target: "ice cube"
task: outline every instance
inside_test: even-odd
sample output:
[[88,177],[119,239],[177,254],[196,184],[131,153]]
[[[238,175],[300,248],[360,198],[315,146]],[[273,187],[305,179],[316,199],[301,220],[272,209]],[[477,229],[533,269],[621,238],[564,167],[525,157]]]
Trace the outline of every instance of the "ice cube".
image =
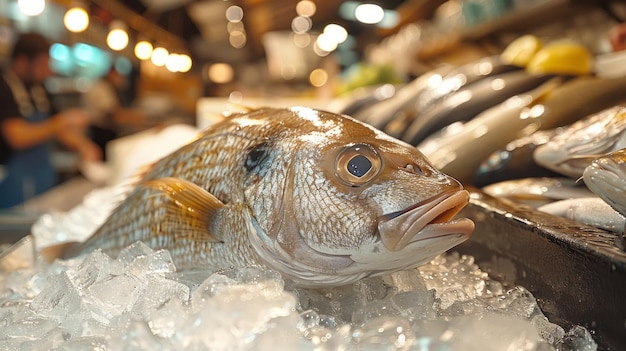
[[598,346],[587,329],[581,326],[575,326],[569,330],[561,340],[556,343],[556,349],[559,351],[596,351]]
[[497,302],[492,306],[501,310],[506,311],[506,313],[512,315],[529,320],[536,315],[541,315],[542,313],[538,305],[536,300],[530,291],[520,286],[516,286],[501,297],[494,300],[492,300]]
[[531,320],[531,324],[535,327],[538,332],[540,337],[544,340],[552,345],[555,345],[557,341],[561,340],[564,336],[565,332],[563,328],[555,324],[550,322],[543,314],[536,314]]
[[176,269],[169,251],[165,250],[149,251],[144,254],[140,254],[136,257],[128,264],[127,272],[135,276],[140,277],[146,274],[151,274],[156,273],[161,274],[172,273],[176,271]]
[[418,270],[416,268],[411,270],[407,270],[395,272],[390,275],[393,286],[395,286],[397,290],[403,292],[419,290],[427,290],[426,285]]
[[57,275],[52,275],[48,277],[46,287],[31,301],[31,308],[36,312],[44,316],[56,319],[58,321],[62,321],[66,319],[69,314],[78,312],[82,305],[82,299],[77,290],[71,282],[66,272],[62,272]]
[[102,281],[110,275],[113,274],[121,275],[121,269],[113,269],[112,260],[108,255],[102,252],[102,250],[95,250],[84,258],[81,264],[75,269],[68,270],[68,275],[76,288],[80,290],[85,289],[98,281]]
[[155,252],[144,243],[140,241],[138,241],[121,250],[116,259],[126,267],[137,258],[141,256],[147,256],[151,255]]
[[215,273],[208,278],[195,290],[191,293],[191,303],[195,311],[200,309],[217,294],[223,291],[227,291],[229,287],[233,286],[237,284],[235,280],[219,273]]
[[176,300],[182,303],[188,302],[190,291],[186,285],[163,277],[158,275],[153,274],[142,277],[143,289],[143,294],[133,308],[133,315],[143,318],[147,318],[152,313],[171,300]]
[[170,338],[187,322],[189,314],[189,310],[180,300],[172,299],[167,302],[157,310],[152,313],[148,320],[148,325],[153,334],[164,338]]
[[130,311],[141,295],[143,291],[142,283],[134,277],[126,274],[115,276],[110,276],[100,281],[93,284],[87,288],[89,294],[85,299],[86,305],[93,314],[105,319],[98,319],[105,323],[112,318],[120,315],[125,312]]
[[18,338],[25,338],[32,339],[39,338],[49,332],[58,327],[58,321],[51,318],[46,318],[35,315],[30,317],[14,320],[9,324],[3,327],[2,333],[5,337]]

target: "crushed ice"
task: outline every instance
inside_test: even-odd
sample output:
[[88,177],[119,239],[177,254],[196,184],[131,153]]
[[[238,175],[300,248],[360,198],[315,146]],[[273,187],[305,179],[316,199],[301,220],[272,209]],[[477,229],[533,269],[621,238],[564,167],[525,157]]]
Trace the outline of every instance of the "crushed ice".
[[[276,272],[262,267],[249,267],[216,272],[200,271],[177,271],[168,251],[151,249],[142,243],[135,243],[113,258],[99,251],[71,260],[58,260],[51,264],[39,260],[34,267],[0,275],[0,349],[7,350],[347,350],[559,350],[596,350],[597,346],[589,332],[578,325],[567,331],[548,320],[529,291],[519,286],[509,289],[492,279],[475,264],[472,257],[454,253],[441,256],[419,268],[362,280],[347,286],[314,290],[293,287]],[[78,236],[76,220],[84,221],[86,209],[74,209],[83,213],[44,219],[38,223],[39,235],[58,236],[59,228],[63,228],[62,240]],[[104,220],[100,215],[90,214],[92,221]],[[93,225],[89,224],[82,231],[89,234]],[[86,202],[99,202],[87,197]]]

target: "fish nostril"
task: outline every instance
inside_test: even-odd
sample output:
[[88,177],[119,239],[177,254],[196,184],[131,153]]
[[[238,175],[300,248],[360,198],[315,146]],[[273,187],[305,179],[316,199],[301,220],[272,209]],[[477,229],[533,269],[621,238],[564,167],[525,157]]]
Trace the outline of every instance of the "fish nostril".
[[413,164],[408,164],[403,168],[407,171],[418,175],[424,175],[424,171],[418,166]]

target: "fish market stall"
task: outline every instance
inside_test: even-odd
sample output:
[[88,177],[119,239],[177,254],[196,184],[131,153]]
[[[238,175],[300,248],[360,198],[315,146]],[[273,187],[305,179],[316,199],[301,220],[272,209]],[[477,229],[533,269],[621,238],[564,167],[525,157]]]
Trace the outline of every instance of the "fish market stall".
[[[364,62],[332,78],[342,64],[302,40],[304,33],[270,32],[265,38],[267,72],[260,74],[258,64],[230,73],[226,64],[208,67],[207,97],[197,100],[194,125],[166,123],[107,143],[107,163],[80,170],[89,180],[78,177],[20,207],[19,214],[0,215],[0,234],[10,247],[0,250],[0,350],[467,350],[584,351],[626,349],[626,79],[626,56],[610,54],[595,37],[606,30],[612,5],[578,4],[565,0],[531,2],[461,1],[410,2],[417,14],[433,6],[431,17],[393,29],[369,28],[387,38],[362,50]],[[231,81],[217,81],[210,68],[229,71]],[[560,22],[529,30],[543,18]],[[173,89],[195,96],[198,90],[186,91],[183,83]],[[227,29],[246,27],[240,18]]]

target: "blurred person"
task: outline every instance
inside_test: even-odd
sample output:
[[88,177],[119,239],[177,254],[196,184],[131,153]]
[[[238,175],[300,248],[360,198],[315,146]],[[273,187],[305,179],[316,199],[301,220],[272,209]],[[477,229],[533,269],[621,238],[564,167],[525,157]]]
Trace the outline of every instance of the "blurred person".
[[106,143],[120,136],[124,130],[130,129],[133,130],[141,126],[144,120],[142,113],[136,110],[125,107],[123,93],[128,84],[126,77],[116,70],[113,64],[108,71],[102,78],[95,82],[92,86],[83,96],[83,105],[90,117],[90,137],[100,148],[106,158],[105,149]]
[[611,44],[613,51],[617,51],[626,50],[626,23],[620,23],[612,28],[609,32],[609,40]]
[[52,75],[49,65],[49,54],[50,42],[43,36],[36,33],[26,33],[19,36],[12,50],[8,67],[0,78],[0,208],[8,208],[19,204],[31,197],[46,191],[57,184],[59,178],[50,159],[55,140],[78,154],[82,160],[93,161],[101,158],[100,150],[84,133],[88,123],[88,116],[84,111],[72,108],[50,116],[51,107],[43,85],[44,81]]

